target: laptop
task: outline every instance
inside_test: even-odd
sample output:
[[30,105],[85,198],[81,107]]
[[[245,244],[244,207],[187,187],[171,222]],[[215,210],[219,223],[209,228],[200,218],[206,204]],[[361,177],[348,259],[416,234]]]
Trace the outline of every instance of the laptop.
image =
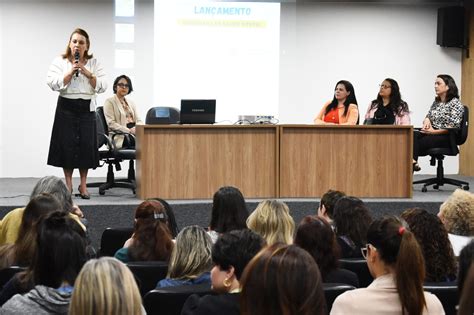
[[216,100],[211,100],[197,99],[195,100],[181,100],[180,119],[180,124],[215,124]]

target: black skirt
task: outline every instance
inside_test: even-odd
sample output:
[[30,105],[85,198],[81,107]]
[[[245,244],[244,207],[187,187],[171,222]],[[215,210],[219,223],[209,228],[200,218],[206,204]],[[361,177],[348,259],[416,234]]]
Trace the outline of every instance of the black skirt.
[[69,99],[59,96],[54,121],[49,151],[47,164],[68,169],[72,169],[77,168],[82,169],[97,168],[99,161],[97,142],[97,134],[95,112],[90,112],[90,100],[78,99]]

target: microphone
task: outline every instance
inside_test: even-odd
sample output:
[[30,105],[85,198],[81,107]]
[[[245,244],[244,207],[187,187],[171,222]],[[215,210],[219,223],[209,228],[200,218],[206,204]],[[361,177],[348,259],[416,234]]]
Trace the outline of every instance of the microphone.
[[[75,61],[75,63],[78,63],[80,58],[80,54],[79,51],[76,51],[74,55]],[[79,70],[77,70],[75,74],[76,74],[76,77],[80,76],[79,75]]]

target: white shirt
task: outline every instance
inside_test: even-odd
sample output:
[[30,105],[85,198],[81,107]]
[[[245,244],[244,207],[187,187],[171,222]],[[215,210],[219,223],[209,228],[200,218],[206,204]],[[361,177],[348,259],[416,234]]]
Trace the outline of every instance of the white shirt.
[[105,76],[105,71],[98,61],[94,58],[87,60],[85,67],[96,76],[96,88],[92,87],[87,77],[81,73],[77,77],[75,74],[67,85],[64,84],[64,76],[69,72],[70,72],[73,66],[69,60],[58,56],[53,61],[47,73],[47,85],[54,91],[59,91],[61,97],[72,99],[91,99],[90,111],[94,111],[96,104],[96,94],[105,92],[107,88],[107,84]]
[[454,252],[455,257],[459,257],[461,250],[467,245],[474,239],[474,237],[466,236],[462,236],[448,233],[448,236]]
[[[392,315],[398,315],[402,314],[402,310],[393,275],[387,274],[377,278],[366,288],[357,289],[348,291],[337,297],[332,307],[330,315],[349,315],[365,314]],[[445,314],[442,304],[436,296],[428,292],[424,292],[426,303],[426,307],[423,311],[423,315],[441,315]]]

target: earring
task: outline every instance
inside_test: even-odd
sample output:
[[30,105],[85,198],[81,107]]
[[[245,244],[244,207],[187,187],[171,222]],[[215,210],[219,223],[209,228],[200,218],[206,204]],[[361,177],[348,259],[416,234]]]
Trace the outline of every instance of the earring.
[[223,282],[224,287],[229,288],[231,286],[232,282],[227,278],[225,278]]

